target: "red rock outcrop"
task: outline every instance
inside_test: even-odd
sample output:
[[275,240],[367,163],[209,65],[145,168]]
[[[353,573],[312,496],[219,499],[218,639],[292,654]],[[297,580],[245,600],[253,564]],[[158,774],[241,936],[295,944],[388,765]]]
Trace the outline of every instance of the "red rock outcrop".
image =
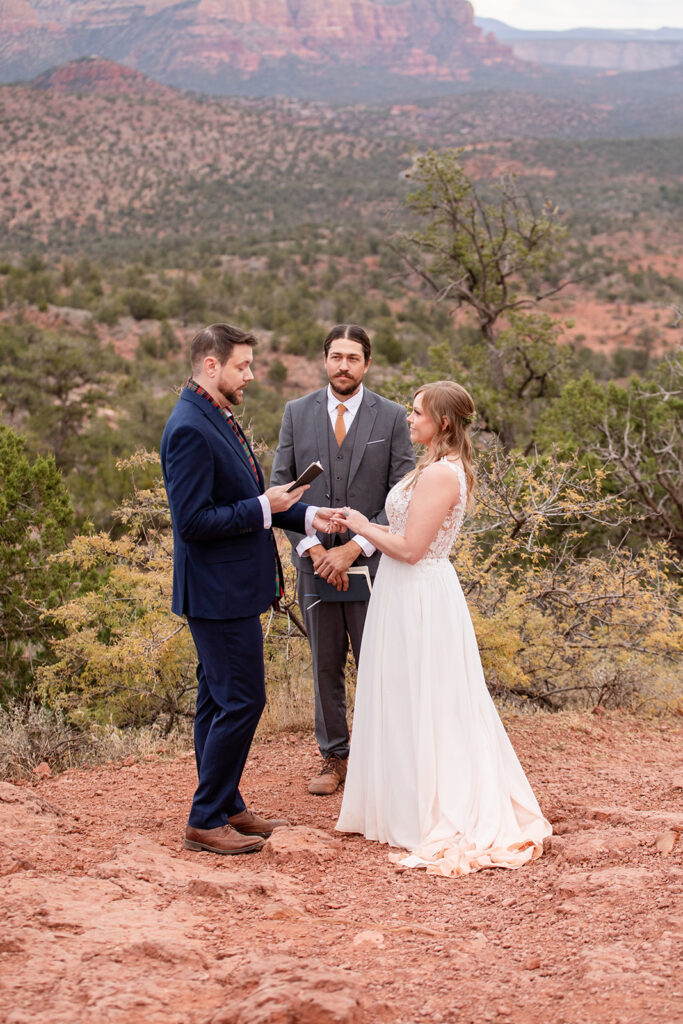
[[499,64],[513,66],[517,63],[512,51],[474,25],[472,5],[464,0],[225,0],[192,0],[181,5],[173,0],[76,0],[0,0],[0,64],[11,71],[4,77],[25,77],[57,61],[96,53],[145,71],[155,77],[181,85],[185,74],[194,86],[204,75],[209,81],[246,78],[268,69],[295,65],[319,73],[332,66],[338,74],[346,67],[455,81],[469,76],[473,69]]
[[119,94],[125,92],[143,92],[147,95],[173,95],[173,90],[148,78],[140,72],[120,65],[113,60],[107,60],[102,57],[81,57],[51,71],[47,71],[33,80],[31,84],[37,89],[47,89],[57,92],[98,92]]
[[142,92],[148,95],[174,95],[173,90],[149,79],[146,75],[129,67],[125,67],[113,61],[96,57],[79,59],[45,72],[32,80],[31,85],[38,89],[49,90],[61,93],[94,93],[117,94],[136,92]]

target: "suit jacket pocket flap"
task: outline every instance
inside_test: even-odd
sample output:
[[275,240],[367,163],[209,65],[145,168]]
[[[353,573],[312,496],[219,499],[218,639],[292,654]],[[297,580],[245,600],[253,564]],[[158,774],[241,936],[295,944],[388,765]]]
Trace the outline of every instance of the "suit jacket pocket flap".
[[208,563],[216,563],[231,562],[245,560],[253,556],[253,551],[246,550],[242,545],[232,545],[218,546],[214,545],[202,553],[203,560]]

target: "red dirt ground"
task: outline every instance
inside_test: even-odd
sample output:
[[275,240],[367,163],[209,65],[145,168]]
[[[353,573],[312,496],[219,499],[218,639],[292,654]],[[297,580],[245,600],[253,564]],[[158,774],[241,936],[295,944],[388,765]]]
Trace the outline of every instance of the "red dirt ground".
[[600,717],[583,714],[516,716],[506,720],[510,735],[555,832],[542,859],[518,871],[488,871],[455,880],[395,869],[382,846],[332,832],[341,799],[309,797],[304,783],[316,767],[316,750],[309,737],[281,737],[255,745],[245,773],[243,792],[255,810],[288,814],[297,828],[278,831],[260,854],[227,859],[183,850],[182,835],[195,777],[192,754],[69,772],[18,786],[0,783],[0,1019],[8,1024],[95,1024],[361,1024],[365,1022],[471,1024],[490,1021],[520,1024],[669,1024],[681,1011],[680,918],[683,781],[680,720],[644,721],[614,712]]

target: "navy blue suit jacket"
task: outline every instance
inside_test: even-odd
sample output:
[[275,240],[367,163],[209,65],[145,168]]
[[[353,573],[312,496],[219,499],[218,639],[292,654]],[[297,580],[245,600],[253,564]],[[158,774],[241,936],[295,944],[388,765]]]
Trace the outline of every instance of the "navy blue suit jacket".
[[[258,615],[272,604],[275,592],[275,560],[272,531],[264,529],[262,506],[257,497],[264,492],[264,480],[257,463],[258,479],[238,438],[219,410],[205,398],[185,388],[170,416],[163,433],[161,444],[161,463],[171,514],[174,542],[174,571],[172,609],[176,614],[209,619],[232,619]],[[273,524],[290,530],[303,531],[307,505],[300,502],[287,511],[273,515]]]

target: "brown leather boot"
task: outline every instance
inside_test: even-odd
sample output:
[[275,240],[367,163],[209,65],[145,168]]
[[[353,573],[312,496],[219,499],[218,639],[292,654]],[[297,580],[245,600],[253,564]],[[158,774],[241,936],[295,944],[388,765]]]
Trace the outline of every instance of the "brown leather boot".
[[344,781],[347,773],[348,758],[343,759],[335,755],[330,755],[323,758],[323,763],[320,773],[309,781],[308,792],[314,795],[332,795]]
[[265,840],[259,836],[245,836],[238,832],[231,825],[228,824],[211,829],[199,829],[187,826],[184,844],[185,848],[194,851],[207,851],[222,855],[236,855],[259,851],[264,844]]
[[249,836],[259,836],[265,839],[269,838],[275,828],[291,825],[289,821],[285,819],[266,819],[258,816],[252,811],[246,809],[236,815],[230,816],[228,820],[229,825],[242,835]]

